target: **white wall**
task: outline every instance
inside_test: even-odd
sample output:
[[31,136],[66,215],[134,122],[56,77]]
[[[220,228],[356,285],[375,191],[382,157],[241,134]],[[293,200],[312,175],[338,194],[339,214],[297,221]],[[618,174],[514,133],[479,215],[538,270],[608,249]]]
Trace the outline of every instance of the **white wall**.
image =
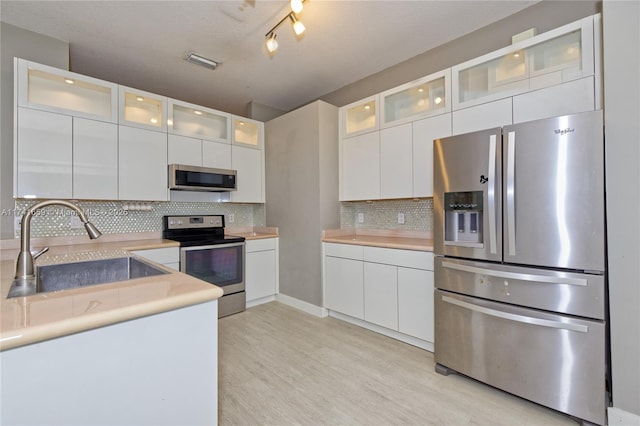
[[[640,416],[640,190],[640,9],[640,1],[605,0],[603,4],[603,33],[606,169],[608,252],[612,370],[613,407]],[[609,424],[618,424],[613,422],[610,415]]]

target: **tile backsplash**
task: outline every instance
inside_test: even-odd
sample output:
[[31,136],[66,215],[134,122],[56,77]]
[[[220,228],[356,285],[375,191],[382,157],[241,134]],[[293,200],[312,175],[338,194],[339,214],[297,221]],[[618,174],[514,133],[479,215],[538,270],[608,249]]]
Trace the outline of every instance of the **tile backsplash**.
[[[265,226],[265,210],[263,204],[247,204],[204,202],[152,202],[90,201],[72,201],[77,205],[87,214],[90,221],[104,234],[112,234],[146,232],[160,232],[162,228],[162,216],[167,215],[210,214],[225,214],[226,226],[232,227]],[[31,222],[31,237],[48,237],[86,235],[84,227],[75,220],[75,213],[70,209],[60,206],[50,206],[36,212]],[[41,200],[33,200],[17,199],[15,205],[14,215],[16,224],[14,234],[16,238],[20,236],[19,221],[26,209]],[[142,206],[149,210],[136,210]],[[234,221],[230,223],[231,213]]]
[[[391,229],[395,229],[415,231],[433,231],[433,199],[402,200],[388,200],[353,202],[341,202],[340,218],[341,228]],[[404,224],[400,224],[398,218],[399,214],[404,215]]]

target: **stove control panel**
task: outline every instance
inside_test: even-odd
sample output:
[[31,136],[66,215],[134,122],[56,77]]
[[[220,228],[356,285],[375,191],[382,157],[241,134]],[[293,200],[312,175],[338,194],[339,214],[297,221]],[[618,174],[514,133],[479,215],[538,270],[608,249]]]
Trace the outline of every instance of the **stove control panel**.
[[211,228],[224,228],[224,215],[190,215],[188,216],[166,216],[165,229],[188,229]]

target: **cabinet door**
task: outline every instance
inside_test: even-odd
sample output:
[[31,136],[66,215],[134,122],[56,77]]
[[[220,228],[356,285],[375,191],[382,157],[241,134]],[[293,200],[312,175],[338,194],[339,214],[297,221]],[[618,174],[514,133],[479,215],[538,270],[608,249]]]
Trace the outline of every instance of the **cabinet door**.
[[16,175],[15,192],[16,197],[39,198],[72,198],[72,117],[59,114],[22,108],[18,108],[17,117]]
[[507,98],[453,112],[452,123],[452,134],[456,135],[481,130],[512,124],[512,98]]
[[432,271],[398,267],[398,331],[430,342],[434,342],[434,309],[433,305],[434,289],[434,275]]
[[203,140],[202,143],[202,166],[207,167],[225,169],[231,169],[231,145],[229,144],[214,142]]
[[451,113],[442,115],[413,122],[413,159],[413,197],[433,197],[433,140],[451,135]]
[[345,259],[327,256],[325,259],[325,295],[324,306],[329,309],[360,319],[364,319],[364,299],[363,276],[363,262],[349,259]]
[[245,279],[246,285],[246,300],[249,301],[269,296],[276,295],[276,258],[274,249],[266,251],[252,252],[246,253],[246,275]]
[[259,203],[264,202],[263,179],[264,172],[263,163],[262,151],[256,149],[237,146],[232,146],[232,169],[237,170],[237,190],[231,193],[231,201],[236,202],[240,202]]
[[364,319],[369,322],[394,330],[398,331],[398,294],[397,267],[392,265],[364,262]]
[[340,197],[341,201],[354,200],[380,199],[380,145],[379,132],[371,132],[342,140],[340,164],[341,169],[340,180],[341,195]]
[[595,102],[594,77],[593,76],[582,79],[573,81],[520,95],[513,98],[513,122],[517,123],[589,111],[596,109]]
[[115,124],[80,118],[73,118],[73,197],[79,199],[91,199],[118,200],[118,126]]
[[167,145],[167,134],[158,132],[124,126],[119,126],[119,199],[124,200],[135,200],[166,201],[168,196]]
[[169,134],[168,137],[168,164],[177,164],[195,166],[202,166],[202,141],[199,139]]
[[403,125],[388,128],[380,130],[380,198],[386,199],[403,198],[407,198],[412,197],[413,191],[413,168],[412,127],[411,122]]
[[252,147],[262,149],[264,140],[264,124],[261,122],[237,116],[232,116],[232,126],[233,144],[243,144]]

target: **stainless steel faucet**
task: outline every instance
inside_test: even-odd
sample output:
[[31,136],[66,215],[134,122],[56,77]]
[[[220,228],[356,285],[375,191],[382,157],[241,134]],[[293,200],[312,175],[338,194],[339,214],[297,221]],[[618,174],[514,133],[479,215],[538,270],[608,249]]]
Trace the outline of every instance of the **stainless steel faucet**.
[[32,294],[36,291],[35,287],[34,260],[49,249],[46,247],[33,255],[30,250],[31,243],[30,240],[30,226],[31,220],[35,212],[44,207],[52,205],[58,205],[67,207],[77,213],[91,239],[98,239],[102,234],[88,219],[82,210],[77,206],[69,202],[61,200],[46,200],[31,206],[24,214],[21,221],[21,237],[20,252],[17,259],[15,276],[10,293],[25,295]]

